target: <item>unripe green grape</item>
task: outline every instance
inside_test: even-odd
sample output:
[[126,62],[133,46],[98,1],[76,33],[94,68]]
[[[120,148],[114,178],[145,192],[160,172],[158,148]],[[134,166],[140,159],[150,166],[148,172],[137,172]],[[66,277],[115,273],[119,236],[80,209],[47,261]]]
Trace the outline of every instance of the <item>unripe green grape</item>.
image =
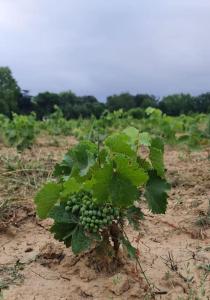
[[80,206],[79,208],[79,205],[74,205],[72,209],[72,213],[73,213],[79,210]]
[[108,209],[106,208],[103,209],[103,214],[107,214],[108,213]]
[[70,207],[68,206],[66,206],[65,209],[65,211],[68,211],[66,212],[70,211]]

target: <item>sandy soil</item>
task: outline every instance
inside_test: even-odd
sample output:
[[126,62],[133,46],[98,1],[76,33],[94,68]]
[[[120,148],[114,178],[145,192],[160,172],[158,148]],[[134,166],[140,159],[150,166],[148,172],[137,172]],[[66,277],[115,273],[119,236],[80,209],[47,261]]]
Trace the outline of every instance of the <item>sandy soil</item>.
[[[153,215],[145,208],[145,220],[141,222],[141,232],[134,232],[129,226],[126,230],[130,238],[139,250],[139,257],[144,271],[154,289],[157,293],[153,297],[149,294],[147,285],[141,272],[137,271],[135,262],[125,260],[125,265],[113,274],[106,274],[96,273],[85,256],[75,257],[70,250],[65,248],[62,244],[55,241],[48,231],[50,220],[40,221],[36,219],[32,202],[36,187],[21,192],[22,187],[18,187],[17,193],[26,204],[17,206],[5,229],[0,234],[0,299],[9,300],[67,300],[92,299],[96,300],[135,299],[210,299],[210,226],[205,218],[209,208],[210,192],[210,163],[207,159],[207,153],[203,152],[194,153],[189,156],[173,149],[167,149],[165,155],[165,162],[167,170],[167,176],[172,184],[168,208],[166,215]],[[30,151],[24,154],[34,160],[39,159],[46,167],[55,163],[75,141],[71,139],[58,147],[53,144],[47,144],[42,140]],[[14,154],[13,150],[1,147],[0,153],[2,157]],[[2,189],[5,185],[1,183],[0,198],[6,195]],[[46,158],[50,156],[50,162],[46,163]],[[1,162],[0,168],[4,169]],[[47,179],[43,176],[43,181]]]

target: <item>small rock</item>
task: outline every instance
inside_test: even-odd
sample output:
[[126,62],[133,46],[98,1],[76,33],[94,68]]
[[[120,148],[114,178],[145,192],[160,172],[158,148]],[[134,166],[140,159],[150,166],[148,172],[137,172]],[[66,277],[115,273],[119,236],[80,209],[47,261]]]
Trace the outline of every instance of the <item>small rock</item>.
[[113,276],[109,279],[108,284],[107,286],[109,290],[110,290],[116,294],[117,296],[121,295],[125,292],[129,290],[130,286],[129,281],[127,275],[119,273]]
[[7,235],[8,235],[12,237],[13,237],[17,234],[18,230],[17,228],[12,225],[9,225],[7,228],[7,233],[6,231]]
[[64,252],[62,247],[61,246],[56,244],[52,242],[48,242],[42,247],[40,249],[39,257],[41,257],[45,259],[63,259],[64,255],[63,252]]
[[62,261],[62,266],[65,268],[69,268],[73,266],[74,266],[79,262],[80,258],[79,256],[72,255],[70,256],[65,256],[63,260]]
[[83,268],[80,271],[80,278],[85,281],[88,282],[97,278],[95,271],[91,269]]
[[32,252],[33,250],[33,248],[29,247],[27,248],[26,248],[25,252],[28,253],[28,252]]

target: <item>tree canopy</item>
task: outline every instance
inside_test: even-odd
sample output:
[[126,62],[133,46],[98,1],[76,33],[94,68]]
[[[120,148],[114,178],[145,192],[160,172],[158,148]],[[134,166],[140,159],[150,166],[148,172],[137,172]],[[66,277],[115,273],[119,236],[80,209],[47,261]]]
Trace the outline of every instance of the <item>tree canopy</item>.
[[0,67],[0,113],[4,114],[8,116],[11,116],[12,112],[17,112],[18,110],[18,100],[21,96],[21,92],[19,87],[17,83],[12,74],[11,70],[7,67]]
[[102,115],[105,110],[113,111],[122,109],[135,118],[139,118],[140,119],[145,116],[145,109],[148,107],[152,107],[159,108],[162,112],[172,116],[177,116],[181,114],[202,113],[210,113],[210,92],[205,93],[197,96],[182,93],[169,95],[164,97],[160,100],[153,95],[143,93],[134,95],[127,92],[108,96],[105,103],[100,102],[97,98],[92,95],[78,96],[70,90],[59,93],[55,93],[48,91],[40,93],[34,96],[30,96],[30,91],[26,90],[21,90],[13,76],[11,70],[7,67],[0,67],[0,113],[11,117],[13,112],[21,114],[28,114],[32,112],[36,112],[37,118],[42,119],[55,112],[55,107],[59,107],[63,115],[66,119],[83,117],[88,118],[93,115],[98,118]]

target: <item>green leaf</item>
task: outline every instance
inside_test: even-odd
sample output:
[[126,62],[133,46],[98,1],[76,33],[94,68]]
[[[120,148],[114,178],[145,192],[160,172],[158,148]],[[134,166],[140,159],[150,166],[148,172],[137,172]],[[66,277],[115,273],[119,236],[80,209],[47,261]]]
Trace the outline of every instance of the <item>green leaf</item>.
[[59,205],[55,205],[50,211],[48,215],[50,218],[54,219],[54,222],[59,223],[65,223],[69,224],[78,223],[78,219],[75,218],[75,216],[70,214],[70,212],[66,212],[65,209],[65,205],[66,204],[62,203]]
[[[54,238],[62,242],[64,242],[67,247],[69,247],[71,246],[72,234],[74,231],[77,225],[75,224],[59,223],[55,223],[51,228],[50,230],[53,234],[54,232]],[[68,235],[68,239],[67,237]]]
[[145,183],[148,178],[143,169],[137,169],[138,165],[136,163],[120,154],[116,155],[114,161],[116,165],[114,169],[111,163],[106,165],[102,168],[96,171],[94,175],[93,184],[93,196],[97,198],[97,201],[100,203],[110,202],[115,205],[121,207],[126,207],[132,205],[134,201],[138,198],[138,191],[137,187],[141,184]]
[[149,146],[151,146],[151,138],[150,134],[146,132],[142,132],[142,134],[141,132],[139,137],[140,141],[140,145]]
[[138,230],[139,228],[139,221],[143,219],[144,217],[144,215],[140,208],[134,206],[130,206],[132,207],[129,207],[126,213],[127,214],[127,218],[130,224],[133,226],[134,230]]
[[120,154],[119,154],[114,157],[114,160],[116,164],[116,172],[122,174],[120,175],[128,179],[133,185],[138,186],[142,185],[147,182],[148,178],[148,176],[145,172],[143,168],[140,168],[137,162],[131,159],[130,158]]
[[121,175],[116,173],[117,174],[114,174],[111,180],[109,190],[109,196],[110,202],[112,202],[114,206],[122,207],[126,207],[132,205],[134,201],[138,198],[138,191],[137,187],[133,185],[131,181]]
[[153,139],[151,144],[149,157],[153,167],[157,172],[158,175],[162,177],[164,177],[165,170],[164,167],[164,160],[163,156],[164,150],[164,146],[162,141],[160,138],[156,138],[154,139]]
[[72,174],[73,176],[78,173],[81,176],[86,176],[88,173],[91,167],[95,164],[97,155],[97,146],[89,141],[82,141],[76,146],[72,149],[72,157],[74,162],[73,167]]
[[93,196],[97,198],[98,202],[102,203],[107,201],[109,197],[110,188],[110,184],[113,174],[113,169],[111,164],[109,163],[110,164],[105,164],[104,167],[96,171],[94,175],[93,182]]
[[131,245],[130,241],[126,238],[124,237],[123,236],[121,240],[123,245],[126,249],[130,258],[132,259],[136,259],[137,257],[137,249]]
[[148,173],[150,174],[149,180],[146,186],[145,197],[147,199],[149,207],[152,212],[157,214],[160,213],[165,213],[166,211],[167,203],[167,199],[168,197],[167,192],[170,188],[170,186],[164,178],[159,177],[155,171],[152,171]]
[[63,198],[67,197],[71,194],[77,192],[79,192],[81,190],[82,186],[82,184],[77,182],[75,178],[71,178],[67,180],[63,185],[63,190],[61,194],[62,199]]
[[63,161],[60,163],[55,165],[54,171],[53,174],[54,176],[58,177],[62,176],[66,176],[70,175],[73,165],[73,160],[71,156],[71,151],[72,150],[68,151],[66,155],[64,157]]
[[72,250],[74,254],[78,254],[83,251],[87,250],[91,245],[91,239],[85,235],[83,227],[80,226],[79,225],[73,233],[72,238]]
[[105,145],[109,148],[111,152],[117,153],[121,153],[131,157],[135,157],[136,155],[135,151],[132,149],[129,136],[124,133],[114,133],[105,140]]
[[123,130],[123,134],[124,133],[129,137],[130,141],[130,143],[133,147],[135,150],[136,145],[137,147],[139,136],[139,130],[138,130],[134,127],[127,127],[127,128]]
[[35,203],[37,207],[37,212],[40,218],[43,219],[48,217],[48,213],[58,200],[60,195],[61,187],[61,185],[60,184],[52,183],[47,183],[37,194],[35,198]]
[[141,168],[142,168],[147,172],[152,169],[152,167],[149,161],[147,161],[147,160],[140,157],[138,157],[137,160],[138,164],[140,167]]

